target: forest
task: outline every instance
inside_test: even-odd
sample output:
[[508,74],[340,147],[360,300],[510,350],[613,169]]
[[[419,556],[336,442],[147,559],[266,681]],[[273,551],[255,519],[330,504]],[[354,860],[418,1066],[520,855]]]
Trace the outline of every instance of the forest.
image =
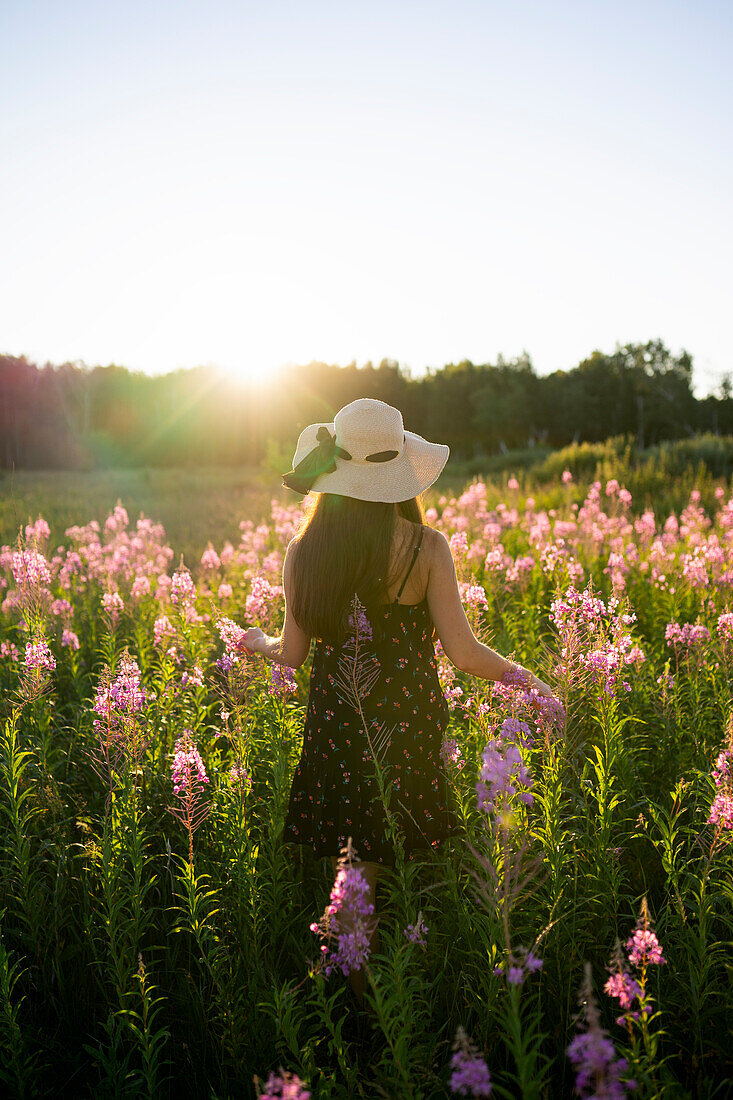
[[261,462],[270,451],[291,453],[300,430],[310,422],[330,421],[337,410],[358,396],[376,397],[400,408],[407,429],[450,445],[452,459],[467,460],[516,448],[562,447],[574,442],[597,442],[613,436],[630,436],[641,450],[664,441],[691,437],[701,433],[733,435],[733,386],[727,373],[715,393],[699,399],[693,392],[693,359],[685,350],[675,357],[660,339],[641,344],[618,345],[612,353],[596,351],[574,367],[539,376],[526,352],[514,359],[481,364],[463,360],[415,377],[393,360],[340,366],[317,362],[286,367],[269,380],[237,381],[213,367],[200,367],[154,376],[115,365],[88,367],[84,363],[36,364],[24,357],[0,356],[0,469],[86,469],[139,466],[235,465]]

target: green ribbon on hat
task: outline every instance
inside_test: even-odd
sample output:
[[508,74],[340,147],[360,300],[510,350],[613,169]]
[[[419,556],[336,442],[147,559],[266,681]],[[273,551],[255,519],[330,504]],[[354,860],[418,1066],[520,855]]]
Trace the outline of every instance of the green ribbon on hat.
[[283,485],[301,494],[305,494],[311,490],[315,481],[325,473],[335,472],[336,468],[335,457],[350,460],[352,456],[336,444],[336,437],[330,433],[326,426],[320,426],[317,435],[318,445],[305,455],[303,459],[290,471],[283,475],[282,481]]

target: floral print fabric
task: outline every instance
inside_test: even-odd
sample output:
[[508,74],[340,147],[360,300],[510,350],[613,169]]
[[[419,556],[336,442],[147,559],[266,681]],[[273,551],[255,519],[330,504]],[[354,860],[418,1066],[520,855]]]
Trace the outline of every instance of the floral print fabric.
[[[389,735],[389,744],[380,760],[387,770],[386,783],[393,782],[389,805],[403,831],[405,854],[437,846],[441,840],[458,832],[458,821],[449,803],[449,790],[440,751],[450,712],[438,680],[433,643],[433,629],[426,598],[416,605],[384,604],[367,612],[373,637],[360,643],[360,652],[374,655],[379,663],[379,676],[361,705],[373,743],[382,724]],[[343,699],[336,685],[344,670],[338,666],[344,650],[317,640],[314,652],[301,756],[293,781],[283,840],[307,846],[317,856],[338,855],[350,835],[359,859],[394,865],[394,849],[388,833],[373,760],[362,720],[352,703]]]

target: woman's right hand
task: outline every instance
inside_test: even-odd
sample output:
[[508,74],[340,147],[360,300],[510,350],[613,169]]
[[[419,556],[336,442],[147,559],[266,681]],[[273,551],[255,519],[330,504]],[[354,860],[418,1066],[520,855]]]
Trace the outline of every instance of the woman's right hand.
[[531,673],[531,686],[537,690],[540,696],[554,698],[554,694],[551,687],[546,683],[541,680],[535,675]]
[[516,665],[512,666],[520,672],[526,686],[537,691],[539,696],[546,698],[555,698],[552,688],[546,683],[538,678],[534,673],[520,665]]
[[265,638],[265,634],[261,628],[255,626],[247,629],[242,636],[240,640],[241,647],[247,652],[253,652],[258,653],[261,645]]

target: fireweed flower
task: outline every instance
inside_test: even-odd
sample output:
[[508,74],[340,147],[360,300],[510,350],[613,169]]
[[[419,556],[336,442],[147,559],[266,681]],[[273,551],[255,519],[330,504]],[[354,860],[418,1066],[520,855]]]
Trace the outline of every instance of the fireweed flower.
[[271,1072],[266,1083],[264,1092],[259,1092],[259,1081],[255,1077],[258,1100],[310,1100],[311,1094],[297,1074],[280,1069],[279,1073]]
[[103,609],[107,614],[111,623],[114,625],[118,621],[120,613],[124,610],[124,604],[122,599],[118,592],[108,592],[103,594],[102,599],[102,605]]
[[507,983],[515,985],[522,985],[528,976],[542,969],[543,961],[531,950],[519,948],[516,956],[510,952],[506,964],[500,964],[494,967],[493,973],[497,976],[505,976]]
[[17,662],[19,657],[19,653],[17,647],[12,643],[4,641],[0,643],[0,658],[8,659]]
[[277,597],[283,595],[282,585],[272,585],[264,576],[254,576],[251,582],[250,592],[245,601],[245,614],[248,620],[260,620],[265,623],[271,612],[273,603]]
[[43,555],[34,549],[26,549],[13,553],[11,561],[11,569],[16,586],[20,589],[25,588],[42,588],[48,586],[51,582],[51,575],[48,563]]
[[204,765],[190,730],[185,729],[175,745],[174,757],[171,768],[171,778],[174,792],[178,799],[178,804],[167,809],[182,821],[189,835],[189,864],[193,865],[193,834],[210,813],[211,808],[209,803],[203,800],[204,788],[209,782]]
[[126,756],[128,761],[137,764],[147,746],[147,738],[142,727],[141,716],[148,701],[145,689],[140,682],[140,668],[125,650],[119,663],[116,676],[113,680],[108,669],[104,674],[98,686],[93,709],[99,716],[94,722],[94,728],[99,738],[96,756],[105,767],[107,772],[106,778],[111,782],[111,768],[118,765],[122,754]]
[[268,693],[272,695],[285,695],[297,692],[298,686],[294,676],[294,671],[291,667],[277,663],[272,663],[270,671],[271,675],[271,680],[268,689]]
[[73,605],[66,599],[55,599],[50,606],[50,611],[54,616],[61,617],[66,621],[70,621],[73,617]]
[[363,606],[359,606],[356,615],[353,610],[348,619],[348,625],[351,635],[358,635],[359,641],[362,642],[373,639],[373,633],[371,625],[367,617]]
[[499,730],[499,737],[503,740],[510,740],[515,741],[520,744],[526,746],[530,743],[531,733],[529,725],[525,722],[515,717],[508,717],[502,723]]
[[[120,661],[116,677],[110,682],[102,682],[98,688],[93,710],[104,719],[110,719],[117,724],[127,718],[131,718],[144,709],[146,702],[146,692],[140,681],[141,672],[135,660],[125,651]],[[95,720],[95,729],[101,725],[100,720]]]
[[234,665],[238,664],[242,655],[250,652],[244,644],[245,630],[229,618],[222,617],[217,623],[217,629],[225,647],[225,653],[216,663],[222,671],[227,672],[231,670]]
[[510,798],[515,795],[524,803],[528,805],[533,803],[534,797],[530,789],[533,785],[533,778],[524,763],[517,745],[503,740],[493,739],[486,744],[483,752],[479,779],[476,785],[478,808],[487,813],[499,814],[507,808]]
[[465,555],[468,550],[468,541],[465,531],[461,531],[453,534],[450,538],[449,542],[451,553],[455,555]]
[[666,959],[662,955],[661,947],[655,933],[650,929],[637,927],[627,942],[626,947],[630,961],[636,966],[656,965],[666,963]]
[[374,918],[374,906],[368,899],[371,890],[362,870],[354,860],[354,852],[350,838],[339,859],[339,866],[328,904],[320,921],[311,923],[310,930],[328,941],[321,945],[322,958],[319,963],[327,978],[334,969],[340,968],[344,976],[364,966],[369,957],[371,936],[376,925]]
[[56,667],[56,661],[45,640],[42,639],[34,643],[27,643],[25,651],[25,663],[27,668],[40,673],[53,671]]
[[104,670],[97,688],[93,709],[98,716],[93,723],[98,741],[89,754],[92,766],[101,779],[109,784],[110,796],[113,784],[113,772],[119,769],[123,760],[129,765],[138,765],[147,747],[148,737],[144,725],[144,711],[149,697],[140,682],[140,670],[136,662],[125,649],[122,655],[114,677],[108,668]]
[[733,830],[733,748],[728,748],[718,755],[712,775],[717,790],[708,819],[708,823],[716,825],[720,829]]
[[441,757],[446,767],[450,764],[455,765],[459,770],[463,768],[465,762],[462,758],[461,750],[455,738],[446,738],[443,742],[440,752]]
[[207,548],[204,552],[201,559],[201,564],[204,570],[215,570],[219,569],[221,565],[221,561],[219,556],[210,542]]
[[184,569],[179,569],[173,575],[170,586],[170,600],[172,604],[184,607],[193,603],[196,597],[196,591],[194,583],[188,570]]
[[605,693],[614,696],[619,680],[627,689],[627,683],[621,675],[625,667],[638,665],[646,659],[639,645],[634,644],[628,628],[636,621],[636,614],[618,613],[619,599],[612,594],[607,603],[593,595],[589,585],[584,592],[578,592],[572,585],[551,606],[551,619],[557,629],[561,643],[561,662],[558,670],[571,681],[588,672],[595,683],[602,685]]
[[454,1052],[451,1061],[452,1073],[449,1082],[449,1087],[454,1094],[477,1098],[491,1096],[492,1089],[490,1073],[485,1061],[464,1031],[463,1027],[459,1024],[453,1046]]
[[600,1023],[600,1014],[592,992],[590,963],[586,963],[584,980],[579,997],[581,1008],[577,1022],[586,1028],[578,1033],[567,1048],[567,1056],[576,1069],[575,1092],[581,1098],[603,1098],[607,1100],[623,1100],[628,1090],[636,1089],[635,1081],[621,1081],[621,1076],[628,1071],[628,1064],[624,1058],[617,1058],[613,1043]]
[[638,982],[625,970],[619,970],[611,974],[604,987],[604,991],[610,996],[618,1000],[623,1009],[631,1009],[635,1000],[641,996],[642,990]]
[[459,591],[461,600],[469,609],[488,610],[488,603],[485,590],[481,585],[476,585],[465,582],[459,582]]
[[226,775],[226,782],[230,789],[236,791],[242,797],[252,789],[252,779],[244,766],[241,762],[235,762],[231,766]]
[[675,622],[670,622],[665,629],[665,639],[668,647],[672,647],[676,653],[695,652],[703,645],[710,640],[709,630],[701,624],[687,624],[681,625]]
[[174,757],[171,770],[171,776],[174,793],[187,795],[197,783],[208,784],[209,780],[206,774],[205,767],[195,744],[191,739],[188,729],[176,742]]
[[158,647],[162,646],[168,638],[175,637],[175,629],[166,615],[161,615],[155,621],[153,630],[154,636],[154,645]]
[[150,581],[146,575],[136,576],[131,587],[130,596],[133,601],[137,601],[142,597],[149,594],[151,590]]
[[723,613],[718,618],[716,626],[719,637],[723,640],[724,644],[728,644],[733,643],[733,613]]
[[422,912],[420,912],[415,924],[408,924],[407,928],[402,931],[405,936],[410,942],[419,944],[423,948],[427,947],[426,935],[429,929],[424,922]]
[[74,631],[65,628],[62,632],[62,636],[61,643],[62,647],[67,647],[77,651],[80,647],[80,643],[78,637]]
[[33,543],[37,543],[50,537],[50,528],[48,524],[43,518],[39,516],[35,523],[26,525],[25,530],[26,541]]
[[204,686],[203,672],[198,665],[194,665],[192,669],[184,671],[181,676],[181,687],[191,689]]

